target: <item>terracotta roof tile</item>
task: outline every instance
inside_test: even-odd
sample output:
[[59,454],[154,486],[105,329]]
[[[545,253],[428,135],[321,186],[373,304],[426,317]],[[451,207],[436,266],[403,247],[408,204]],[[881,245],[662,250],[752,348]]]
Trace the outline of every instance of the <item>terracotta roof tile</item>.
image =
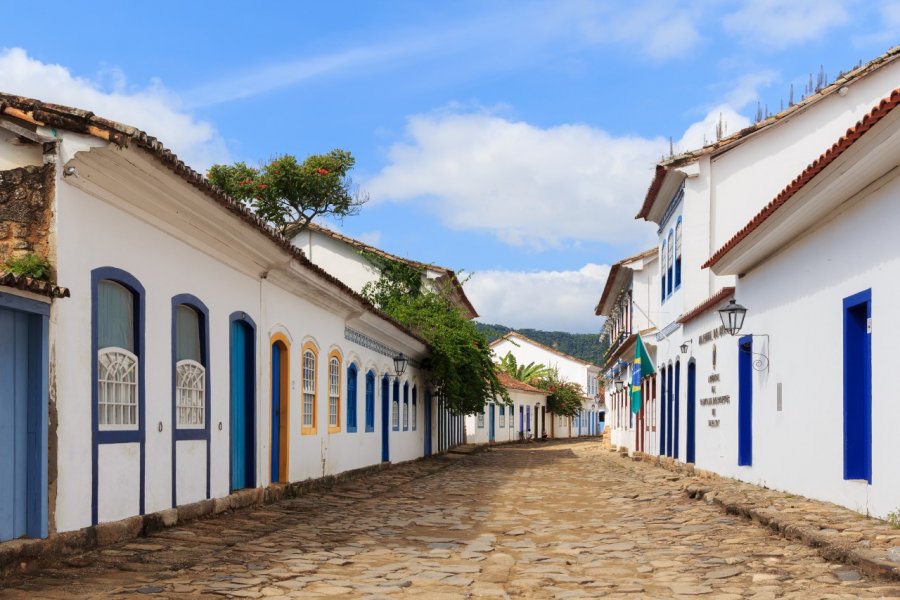
[[506,373],[498,370],[497,375],[499,382],[506,388],[521,391],[544,394],[544,395],[548,394],[545,391],[518,380]]
[[703,264],[702,269],[713,266],[792,198],[807,184],[893,110],[900,102],[900,87],[885,98],[851,128],[826,151],[809,165],[754,217]]
[[890,63],[900,57],[900,46],[895,46],[880,56],[857,68],[851,70],[828,85],[778,113],[722,139],[698,149],[686,152],[663,161],[657,165],[655,177],[649,188],[641,209],[635,217],[637,219],[646,218],[655,201],[667,170],[689,164],[703,156],[724,151],[741,142],[749,136],[770,127],[818,102],[836,92],[844,86],[864,77]]
[[0,113],[40,126],[49,126],[89,135],[108,141],[124,148],[132,144],[149,152],[168,169],[268,238],[271,243],[277,245],[315,275],[361,303],[367,311],[374,313],[422,343],[428,344],[420,335],[380,310],[363,297],[341,281],[310,261],[292,242],[277,232],[240,202],[234,200],[181,160],[156,138],[136,128],[96,116],[91,112],[76,108],[44,102],[34,99],[0,92]]
[[683,315],[678,319],[678,323],[685,324],[700,316],[708,310],[734,295],[735,288],[730,286],[720,290],[704,301]]
[[643,258],[651,256],[657,252],[656,248],[654,247],[629,257],[622,259],[611,266],[604,288],[599,301],[595,308],[595,314],[601,316],[601,310],[612,290],[616,276],[624,264]]
[[68,288],[58,286],[49,282],[39,280],[5,271],[0,271],[0,286],[19,289],[51,298],[65,298],[70,296],[70,292]]

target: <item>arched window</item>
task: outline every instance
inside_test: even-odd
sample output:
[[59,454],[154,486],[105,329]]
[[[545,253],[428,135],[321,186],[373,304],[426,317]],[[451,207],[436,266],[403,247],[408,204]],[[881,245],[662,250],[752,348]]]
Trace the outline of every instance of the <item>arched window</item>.
[[667,295],[670,295],[673,291],[673,275],[674,263],[673,259],[674,241],[674,235],[673,230],[670,229],[668,236],[667,243],[668,250],[667,257]]
[[317,428],[317,352],[314,346],[308,343],[304,345],[303,354],[302,373],[303,407],[301,434],[316,434]]
[[403,431],[407,431],[409,428],[409,386],[408,382],[405,382],[403,388]]
[[202,335],[202,321],[200,313],[194,307],[180,303],[175,309],[176,393],[176,424],[177,428],[198,429],[204,428],[206,420],[205,409],[205,384],[206,374],[205,357],[206,353]]
[[98,387],[98,422],[100,430],[138,430],[138,379],[139,375],[135,325],[135,310],[136,300],[132,291],[119,283],[109,280],[101,280],[97,285]]
[[411,426],[413,431],[417,430],[416,429],[417,423],[417,386],[414,385],[412,389],[411,420]]
[[400,391],[399,380],[395,380],[393,386],[392,416],[392,429],[395,431],[399,431],[400,417],[399,413],[400,409],[399,400]]
[[505,405],[501,403],[498,409],[498,427],[502,428],[505,427]]
[[355,364],[351,363],[347,370],[347,400],[346,419],[348,432],[357,432],[357,368]]
[[366,373],[365,420],[365,431],[370,432],[374,431],[374,425],[375,417],[374,412],[375,402],[375,381],[376,377],[374,372],[371,370]]
[[661,247],[660,265],[661,269],[661,301],[664,301],[666,297],[666,284],[667,262],[667,246],[665,240],[664,240]]
[[679,217],[676,225],[675,234],[675,255],[674,280],[674,285],[677,290],[681,286],[681,270],[682,238],[682,217]]
[[485,415],[484,410],[483,408],[479,414],[478,412],[477,419],[477,427],[480,428],[484,428],[485,424]]
[[329,354],[329,378],[328,429],[329,433],[341,431],[340,420],[340,401],[341,379],[341,356],[336,349]]

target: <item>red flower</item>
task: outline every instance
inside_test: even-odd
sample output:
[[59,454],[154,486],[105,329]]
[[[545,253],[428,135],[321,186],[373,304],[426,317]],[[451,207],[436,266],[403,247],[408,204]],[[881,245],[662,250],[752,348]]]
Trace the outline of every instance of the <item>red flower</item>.
[[315,172],[321,175],[325,175],[329,173],[330,172],[326,169],[322,168],[318,168]]

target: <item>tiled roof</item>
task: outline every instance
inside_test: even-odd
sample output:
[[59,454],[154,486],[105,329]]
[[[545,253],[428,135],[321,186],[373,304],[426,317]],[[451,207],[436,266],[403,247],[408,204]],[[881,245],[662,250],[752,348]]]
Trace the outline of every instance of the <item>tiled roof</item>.
[[651,248],[642,252],[618,261],[611,266],[604,288],[599,301],[595,308],[595,314],[599,316],[602,314],[600,311],[611,293],[617,274],[624,264],[643,258],[651,256],[657,252],[656,248]]
[[439,271],[443,272],[453,286],[457,290],[462,301],[474,318],[479,316],[477,312],[466,295],[454,271],[449,268],[405,258],[389,253],[381,249],[314,223],[310,223],[306,226],[311,230],[318,232],[345,243],[357,249],[372,253],[390,260],[402,263],[417,269]]
[[836,92],[846,85],[866,76],[900,57],[900,46],[895,46],[880,56],[857,68],[851,70],[835,80],[827,86],[776,114],[722,139],[696,150],[686,152],[661,162],[656,166],[656,173],[646,195],[641,209],[635,219],[646,218],[655,202],[667,170],[689,164],[703,156],[724,151],[745,140],[748,136],[764,130],[809,107]]
[[547,351],[572,361],[591,367],[597,367],[597,365],[565,353],[536,341],[516,331],[512,331],[490,343],[491,348],[503,341],[512,337],[517,337]]
[[66,106],[42,102],[38,100],[0,92],[0,113],[24,121],[41,126],[49,126],[92,136],[125,147],[132,144],[149,152],[168,169],[265,236],[319,278],[329,283],[359,302],[369,311],[384,319],[419,341],[427,345],[426,341],[418,334],[380,310],[344,283],[310,261],[303,252],[242,204],[230,197],[182,161],[156,138],[136,128],[96,116],[92,112]]
[[735,291],[734,287],[729,286],[720,290],[704,301],[683,315],[678,319],[678,323],[686,324],[720,303],[724,300],[733,296]]
[[71,296],[68,288],[58,286],[46,281],[39,280],[5,271],[0,271],[0,286],[19,289],[51,298],[63,298]]
[[498,371],[497,376],[499,381],[505,388],[520,391],[535,393],[539,393],[544,395],[548,394],[545,391],[518,380],[504,372]]
[[892,111],[900,102],[900,87],[885,98],[852,127],[825,152],[810,164],[752,219],[705,262],[701,267],[706,268],[714,265],[751,233],[774,214],[794,196],[808,183],[849,148],[867,132]]

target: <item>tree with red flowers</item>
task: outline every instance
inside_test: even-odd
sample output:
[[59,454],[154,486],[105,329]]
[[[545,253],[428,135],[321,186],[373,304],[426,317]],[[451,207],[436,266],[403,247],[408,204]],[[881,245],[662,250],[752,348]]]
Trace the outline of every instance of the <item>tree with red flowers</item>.
[[301,231],[317,216],[330,215],[339,218],[356,215],[368,198],[365,193],[355,188],[349,174],[356,161],[349,151],[335,149],[326,154],[310,156],[300,163],[293,154],[280,156],[257,168],[252,167],[243,162],[237,162],[232,165],[213,165],[207,176],[210,182],[224,191],[233,198],[246,204],[259,216],[272,224],[282,235],[291,238]]

